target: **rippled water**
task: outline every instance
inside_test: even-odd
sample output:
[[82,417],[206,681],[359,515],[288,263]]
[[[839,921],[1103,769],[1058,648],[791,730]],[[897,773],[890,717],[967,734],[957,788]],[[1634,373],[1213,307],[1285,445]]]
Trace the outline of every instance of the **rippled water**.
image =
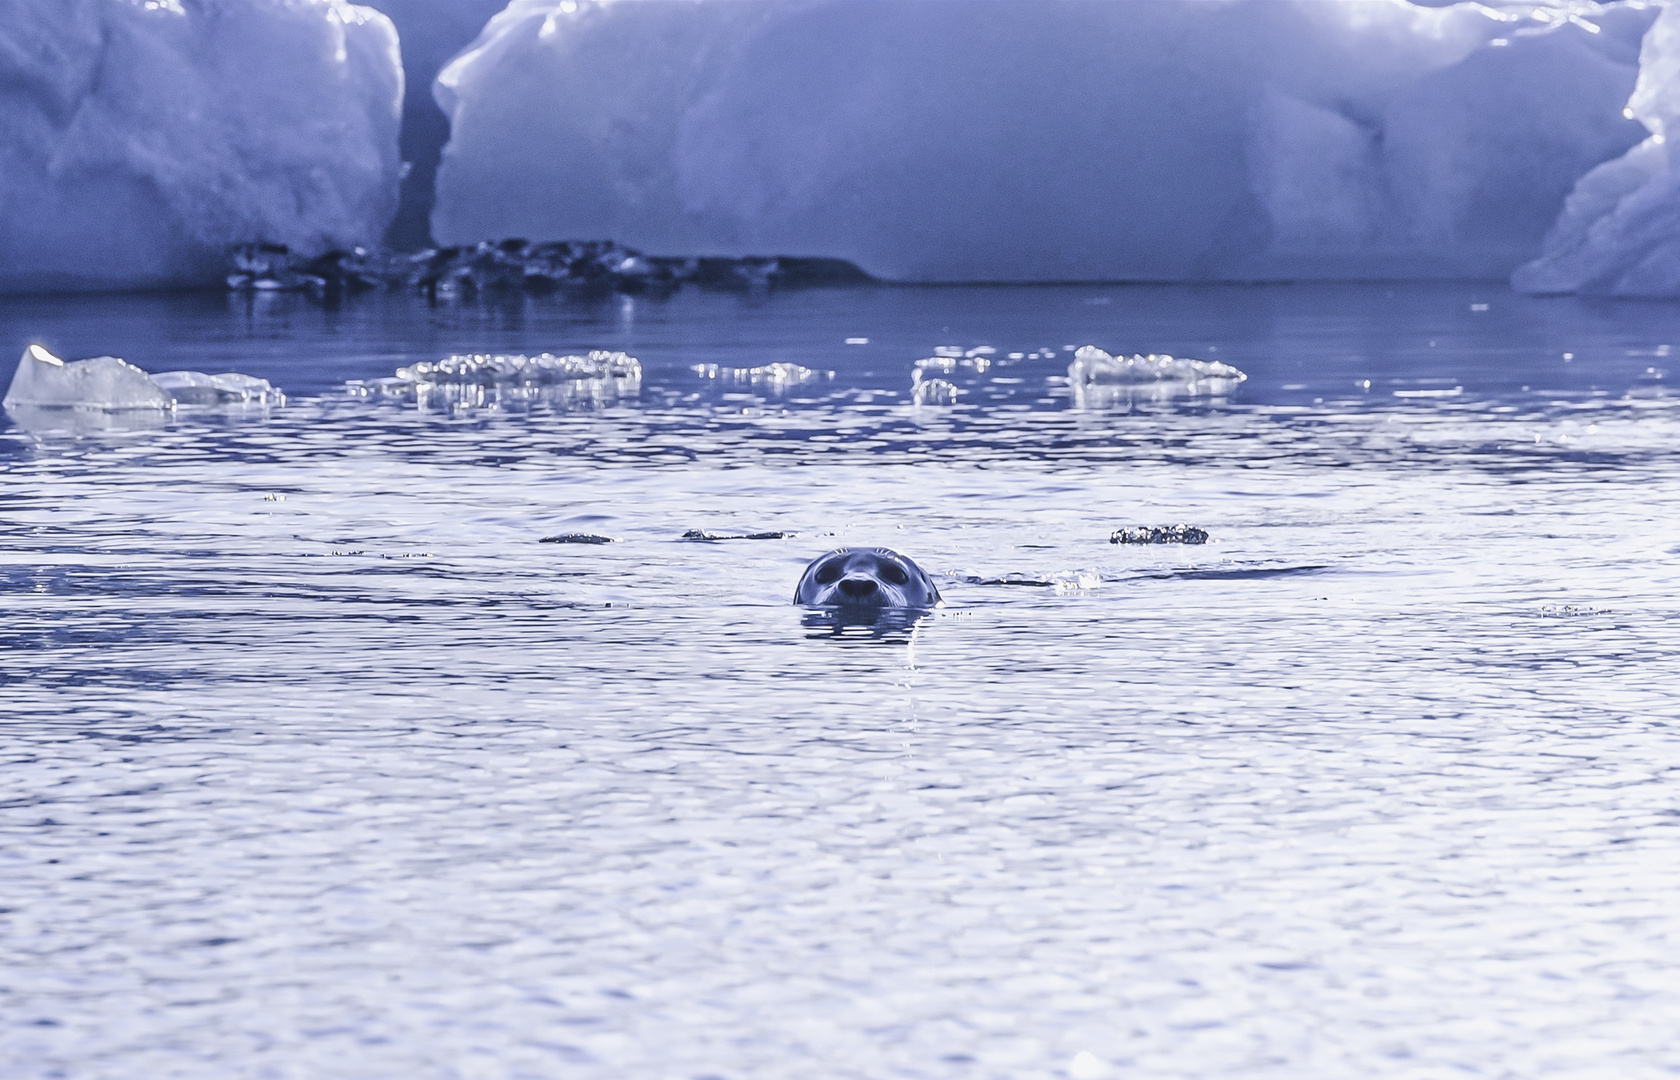
[[[1407,287],[920,289],[429,308],[378,296],[329,312],[295,299],[125,298],[5,302],[0,345],[123,355],[149,369],[243,370],[286,387],[293,404],[264,416],[185,414],[161,428],[73,434],[0,430],[4,810],[0,814],[0,1074],[9,1077],[1241,1077],[1658,1076],[1680,1071],[1679,782],[1680,399],[1664,393],[1680,308],[1517,298],[1494,286]],[[341,384],[451,351],[625,349],[645,365],[640,395],[617,403],[432,412],[345,396]],[[787,603],[805,561],[841,543],[895,546],[940,576],[947,606],[906,634],[825,633]],[[1068,345],[1221,359],[1251,374],[1234,400],[1076,407],[1063,384]],[[908,405],[915,359],[985,345],[999,350],[951,408]],[[835,374],[787,389],[708,379],[693,366],[778,363]],[[1206,546],[1112,546],[1116,527],[1184,522],[1209,530]],[[780,540],[683,541],[695,529],[798,534]],[[542,544],[566,531],[611,535],[613,545]]]

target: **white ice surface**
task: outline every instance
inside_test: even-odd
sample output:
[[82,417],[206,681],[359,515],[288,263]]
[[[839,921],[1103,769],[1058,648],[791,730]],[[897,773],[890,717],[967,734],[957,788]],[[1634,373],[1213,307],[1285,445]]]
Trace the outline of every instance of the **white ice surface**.
[[402,80],[397,40],[389,20],[372,10],[333,0],[0,0],[0,292],[148,286],[219,281],[223,250],[232,243],[267,239],[305,251],[378,240],[395,207],[399,169],[397,140]]
[[775,0],[592,2],[585,0],[514,0],[440,76],[434,92],[454,123],[439,178],[433,232],[443,244],[514,235],[539,240],[603,235],[654,252],[843,256],[884,277],[914,280],[1500,276],[1535,256],[1574,181],[1645,137],[1621,112],[1635,81],[1640,39],[1656,12],[1631,5],[1417,7],[1401,0],[1249,0],[1229,3]]

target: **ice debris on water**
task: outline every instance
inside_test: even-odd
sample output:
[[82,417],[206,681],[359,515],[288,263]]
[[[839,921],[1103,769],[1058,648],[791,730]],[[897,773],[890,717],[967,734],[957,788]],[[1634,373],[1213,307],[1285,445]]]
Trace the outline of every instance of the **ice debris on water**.
[[276,406],[285,404],[284,394],[264,379],[238,373],[211,374],[183,370],[157,373],[149,377],[170,395],[178,406]]
[[618,379],[641,380],[640,362],[622,352],[597,350],[584,355],[556,355],[547,353],[531,356],[515,354],[456,354],[437,361],[425,361],[396,369],[395,378],[416,383],[492,386],[507,385],[537,386],[579,381]]
[[579,533],[566,533],[543,537],[539,542],[544,543],[598,545],[607,544],[616,542],[615,538],[595,534]]
[[1095,346],[1087,345],[1077,349],[1068,373],[1069,382],[1074,384],[1143,385],[1166,383],[1186,384],[1190,392],[1210,393],[1245,382],[1248,375],[1233,366],[1220,362],[1180,358],[1165,354],[1114,356]]
[[787,362],[775,362],[766,365],[744,368],[731,367],[714,364],[698,364],[691,367],[692,371],[703,378],[712,381],[780,390],[788,387],[833,379],[835,375],[834,371],[818,370]]
[[976,350],[970,355],[949,355],[940,350],[935,356],[918,360],[913,365],[912,377],[914,382],[937,375],[952,375],[963,369],[984,373],[991,367],[992,362],[986,354]]
[[949,378],[965,371],[979,374],[986,372],[993,365],[989,357],[997,351],[986,346],[968,350],[953,346],[940,346],[935,349],[935,355],[915,361],[912,367],[912,402],[916,405],[953,405],[963,391]]
[[1114,403],[1128,403],[1137,399],[1167,399],[1175,397],[1199,397],[1220,398],[1228,396],[1249,377],[1236,367],[1217,361],[1205,361],[1160,354],[1114,356],[1095,346],[1087,345],[1076,349],[1067,375],[1076,403],[1082,406],[1099,406]]
[[797,533],[786,531],[771,531],[752,533],[721,533],[698,529],[690,529],[683,534],[682,539],[698,541],[747,540],[762,540],[787,539],[797,537]]
[[1116,529],[1110,537],[1110,544],[1144,545],[1149,544],[1182,544],[1197,545],[1206,543],[1210,535],[1205,530],[1185,523],[1167,526],[1145,526]]
[[3,403],[8,410],[35,409],[110,413],[140,411],[168,413],[180,406],[283,406],[285,396],[264,379],[236,373],[216,374],[188,371],[165,372],[154,376],[117,357],[104,356],[72,361],[64,360],[40,345],[30,345],[23,353]]
[[919,406],[936,405],[955,405],[960,394],[960,390],[955,384],[943,379],[934,378],[930,379],[919,379],[914,382],[912,390],[912,403]]
[[1051,589],[1060,592],[1095,590],[1103,586],[1105,579],[1101,572],[1085,569],[1058,571],[1049,575],[1012,572],[997,576],[987,576],[971,571],[958,570],[946,571],[942,576],[950,580],[965,584],[983,586],[1008,586]]
[[417,403],[421,408],[454,411],[538,402],[561,406],[602,404],[639,395],[642,372],[639,360],[620,351],[594,350],[585,355],[455,354],[436,361],[424,361],[397,368],[392,377],[368,380],[348,380],[346,390],[352,397],[390,399]]

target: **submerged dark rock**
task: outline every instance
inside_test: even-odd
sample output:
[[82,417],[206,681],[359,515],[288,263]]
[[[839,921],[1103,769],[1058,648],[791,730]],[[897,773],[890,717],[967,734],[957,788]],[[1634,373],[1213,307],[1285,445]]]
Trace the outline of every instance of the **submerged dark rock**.
[[610,241],[566,241],[535,243],[518,238],[405,253],[359,247],[312,256],[296,255],[280,244],[245,244],[231,251],[227,284],[231,290],[306,292],[328,301],[375,288],[412,290],[432,299],[512,291],[537,294],[561,291],[634,294],[668,292],[690,284],[702,289],[739,292],[874,284],[875,279],[850,262],[841,259],[802,257],[682,257],[648,256]]
[[1146,526],[1116,529],[1109,538],[1111,544],[1167,544],[1171,543],[1197,545],[1205,543],[1210,535],[1205,530],[1185,524],[1167,526]]

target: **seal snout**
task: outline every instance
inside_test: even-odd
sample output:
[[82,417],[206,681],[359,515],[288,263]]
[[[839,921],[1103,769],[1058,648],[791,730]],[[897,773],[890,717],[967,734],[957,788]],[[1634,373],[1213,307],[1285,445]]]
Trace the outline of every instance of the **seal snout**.
[[854,575],[843,578],[838,585],[839,591],[847,597],[856,600],[864,599],[880,591],[880,584],[872,578],[863,576]]

